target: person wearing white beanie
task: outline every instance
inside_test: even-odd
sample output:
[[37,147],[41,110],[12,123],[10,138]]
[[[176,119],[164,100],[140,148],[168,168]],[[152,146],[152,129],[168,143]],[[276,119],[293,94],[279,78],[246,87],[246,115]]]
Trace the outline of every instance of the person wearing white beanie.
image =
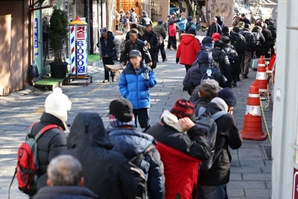
[[[66,134],[63,132],[68,130],[66,123],[68,117],[67,113],[71,108],[71,102],[66,95],[62,92],[61,88],[57,87],[53,91],[45,100],[45,111],[42,115],[39,122],[35,123],[31,128],[31,132],[29,134],[30,137],[34,137],[43,130],[44,132],[37,141],[38,155],[39,172],[40,174],[38,178],[37,185],[37,190],[32,191],[31,196],[35,195],[36,191],[45,186],[46,186],[47,177],[46,173],[49,162],[54,158],[63,152],[67,150],[67,141]],[[49,125],[54,125],[51,127],[45,131],[45,127],[49,127]]]

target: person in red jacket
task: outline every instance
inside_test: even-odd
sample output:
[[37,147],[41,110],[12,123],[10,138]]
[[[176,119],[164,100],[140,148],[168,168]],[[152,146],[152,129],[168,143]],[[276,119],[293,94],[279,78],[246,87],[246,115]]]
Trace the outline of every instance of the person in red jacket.
[[177,198],[188,199],[192,199],[197,198],[198,170],[200,162],[209,158],[211,154],[210,143],[206,136],[206,129],[200,128],[194,124],[190,118],[194,113],[194,106],[192,102],[184,99],[178,99],[172,109],[164,111],[161,117],[161,122],[150,128],[145,132],[154,137],[158,143],[157,143],[156,147],[159,152],[164,165],[165,185],[165,199],[173,199]]
[[177,49],[176,40],[176,35],[177,31],[176,27],[176,23],[171,23],[173,24],[169,24],[169,35],[168,44],[167,48],[170,49],[171,49],[172,46],[175,51]]
[[196,36],[196,30],[192,28],[190,28],[187,33],[189,34],[183,34],[182,37],[181,43],[179,44],[177,53],[176,54],[176,61],[177,65],[180,59],[180,64],[184,64],[185,66],[186,72],[188,71],[194,61],[195,61],[197,53],[200,51],[201,47],[199,41],[195,36]]

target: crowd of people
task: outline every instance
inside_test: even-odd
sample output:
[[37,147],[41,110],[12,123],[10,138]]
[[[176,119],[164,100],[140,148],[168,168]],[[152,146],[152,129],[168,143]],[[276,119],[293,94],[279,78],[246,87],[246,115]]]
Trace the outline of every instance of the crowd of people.
[[[33,154],[39,172],[32,172],[29,167],[23,168],[18,160],[17,175],[19,187],[26,181],[26,187],[21,189],[32,198],[37,199],[73,198],[78,199],[84,198],[117,199],[125,198],[132,199],[172,199],[176,198],[189,199],[228,199],[227,187],[230,177],[231,156],[229,150],[241,148],[242,141],[233,114],[233,110],[237,103],[236,95],[231,88],[236,86],[241,76],[247,79],[249,63],[253,54],[269,56],[274,34],[273,28],[267,29],[265,24],[257,22],[252,30],[248,19],[244,16],[237,26],[233,27],[231,31],[218,18],[214,18],[202,42],[196,38],[196,28],[191,17],[186,17],[185,13],[181,13],[181,18],[177,18],[175,13],[169,16],[165,27],[161,19],[156,26],[152,27],[152,21],[145,12],[140,20],[133,13],[126,13],[127,24],[133,29],[126,29],[128,36],[122,48],[113,33],[104,28],[100,29],[101,37],[97,46],[104,65],[113,64],[114,58],[120,58],[121,64],[126,66],[121,75],[118,84],[121,97],[110,102],[109,109],[109,128],[104,126],[102,119],[98,113],[81,112],[77,115],[69,131],[67,126],[67,115],[72,103],[60,88],[56,88],[45,100],[45,111],[38,122],[32,126],[26,138],[32,148],[36,147]],[[151,126],[149,110],[151,106],[150,101],[150,89],[157,84],[154,70],[158,61],[158,51],[161,51],[162,60],[166,61],[164,41],[168,30],[168,48],[177,49],[175,62],[185,65],[186,73],[183,83],[184,88],[190,95],[190,99],[177,99],[171,110],[163,110],[159,123]],[[105,67],[105,82],[115,79],[115,75]],[[179,32],[180,42],[176,47],[176,36]],[[268,21],[268,26],[272,25],[272,21]],[[65,131],[70,132],[67,137]]]

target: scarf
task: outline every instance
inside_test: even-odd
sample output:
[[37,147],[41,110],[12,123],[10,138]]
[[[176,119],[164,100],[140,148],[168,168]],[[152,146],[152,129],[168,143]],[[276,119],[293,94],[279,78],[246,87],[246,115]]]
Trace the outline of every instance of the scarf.
[[117,119],[114,115],[110,115],[109,118],[110,119],[110,123],[111,127],[115,128],[119,127],[128,126],[135,126],[135,118],[133,117],[131,121],[127,122],[123,122]]

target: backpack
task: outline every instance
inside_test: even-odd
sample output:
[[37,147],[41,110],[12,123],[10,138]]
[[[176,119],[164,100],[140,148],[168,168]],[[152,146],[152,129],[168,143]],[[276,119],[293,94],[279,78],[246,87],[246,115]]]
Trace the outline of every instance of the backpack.
[[258,32],[252,32],[253,37],[253,41],[256,45],[260,45],[260,33]]
[[33,127],[36,123],[35,123],[29,128],[31,128],[30,133],[29,131],[27,135],[24,143],[22,143],[18,149],[17,156],[17,165],[15,169],[15,172],[10,185],[9,190],[9,194],[13,182],[15,177],[17,178],[18,182],[18,186],[19,190],[28,195],[32,195],[36,193],[37,189],[36,190],[37,180],[40,174],[39,172],[38,155],[38,148],[37,142],[40,137],[49,130],[55,128],[59,128],[62,130],[58,125],[54,124],[50,124],[42,128],[35,136],[36,137],[31,137],[31,135]]
[[207,69],[205,73],[204,74],[203,70],[200,69],[200,73],[202,74],[201,82],[204,80],[208,79],[212,79],[218,81],[215,77],[215,73],[219,72],[218,71],[218,68],[211,68],[211,67]]
[[209,159],[201,163],[199,171],[201,172],[199,173],[206,173],[212,166],[214,162],[217,158],[221,152],[221,149],[216,155],[215,152],[215,147],[217,132],[217,125],[215,121],[221,117],[227,114],[229,114],[228,113],[224,111],[220,111],[212,115],[208,114],[205,107],[201,107],[199,110],[198,116],[195,120],[194,122],[196,126],[207,129],[208,132],[207,137],[211,144],[212,155],[211,156]]
[[237,34],[233,34],[231,38],[231,43],[235,48],[237,52],[243,52],[246,46],[245,47],[245,42],[241,37],[241,36]]
[[251,32],[245,31],[244,30],[243,35],[245,38],[246,44],[250,45],[251,44],[255,43],[253,34]]
[[[146,199],[147,197],[147,178],[144,172],[141,168],[141,164],[143,159],[149,156],[149,158],[151,158],[149,154],[152,149],[155,148],[153,144],[152,144],[143,152],[139,154],[133,158],[128,162],[130,166],[132,176],[134,177],[137,183],[137,193],[135,199]],[[148,174],[149,166],[148,168],[147,172]]]
[[225,50],[226,53],[228,57],[230,64],[231,69],[234,69],[235,67],[235,61],[234,57],[231,52],[232,49],[230,47],[228,51]]

